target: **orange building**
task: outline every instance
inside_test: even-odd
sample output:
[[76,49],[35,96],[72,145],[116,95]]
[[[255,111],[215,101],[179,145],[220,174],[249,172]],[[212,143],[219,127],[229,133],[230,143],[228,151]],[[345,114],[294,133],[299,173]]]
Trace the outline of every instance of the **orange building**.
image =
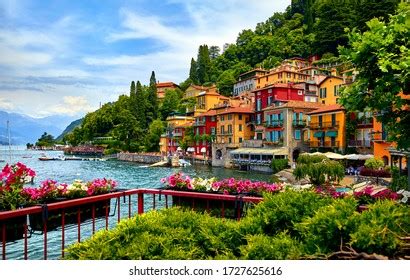
[[339,99],[340,91],[341,86],[345,83],[344,82],[343,78],[335,76],[328,76],[323,81],[322,80],[318,86],[318,90],[319,102],[323,104],[328,105],[337,104]]
[[165,91],[167,90],[171,90],[179,88],[180,87],[176,84],[172,82],[163,82],[161,83],[157,83],[157,96],[159,100],[162,100],[165,96]]

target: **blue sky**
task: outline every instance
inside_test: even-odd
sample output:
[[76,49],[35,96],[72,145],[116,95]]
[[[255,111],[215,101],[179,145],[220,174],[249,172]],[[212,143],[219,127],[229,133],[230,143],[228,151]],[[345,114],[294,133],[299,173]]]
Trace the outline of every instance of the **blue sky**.
[[172,81],[179,83],[188,76],[191,56],[195,58],[199,44],[217,45],[222,48],[224,43],[233,43],[241,30],[255,27],[258,22],[264,21],[276,11],[284,11],[290,0],[277,1],[267,0],[163,0],[106,1],[100,0],[57,0],[53,1],[39,0],[0,0],[0,110],[22,113],[36,117],[60,114],[78,117],[98,108],[98,104],[116,100],[119,95],[129,92],[130,80],[140,80],[144,85],[148,82],[151,71],[154,70],[158,81]]

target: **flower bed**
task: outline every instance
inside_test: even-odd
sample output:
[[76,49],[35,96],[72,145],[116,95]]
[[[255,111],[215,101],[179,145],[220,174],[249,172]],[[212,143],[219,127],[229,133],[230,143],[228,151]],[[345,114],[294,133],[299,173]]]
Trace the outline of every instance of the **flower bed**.
[[[13,165],[6,165],[0,174],[0,210],[12,210],[36,204],[44,205],[59,201],[91,196],[107,193],[114,191],[117,184],[115,181],[108,179],[98,179],[88,182],[83,182],[80,180],[76,180],[71,184],[59,184],[53,180],[49,180],[43,181],[39,187],[24,187],[27,176],[34,177],[36,173],[21,163]],[[105,217],[106,213],[110,211],[110,199],[91,204],[86,204],[79,207],[70,207],[65,210],[65,224],[78,223],[78,218],[77,214],[80,210],[80,222],[93,218],[93,213],[92,209],[94,204],[94,218]],[[60,210],[47,211],[47,207],[43,207],[42,213],[33,214],[29,215],[30,226],[32,230],[43,231],[44,227],[42,223],[47,222],[47,230],[52,230],[61,225],[62,219]],[[24,228],[23,224],[27,222],[25,217],[22,218],[23,223],[21,226],[11,226],[11,220],[6,221],[1,223],[7,223],[6,230],[6,235],[7,241],[15,240],[21,238]],[[22,230],[21,234],[16,230]]]

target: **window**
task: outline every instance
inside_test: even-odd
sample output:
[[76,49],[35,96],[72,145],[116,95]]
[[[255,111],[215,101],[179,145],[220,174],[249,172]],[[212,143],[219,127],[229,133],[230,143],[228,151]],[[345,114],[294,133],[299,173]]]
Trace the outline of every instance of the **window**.
[[327,89],[325,88],[320,88],[319,91],[319,97],[322,98],[326,98],[327,96]]
[[214,122],[215,122],[215,116],[211,116],[211,121]]
[[257,114],[257,118],[256,122],[258,125],[261,124],[261,114]]
[[243,115],[239,114],[238,119],[241,120],[242,120],[242,116]]
[[287,78],[291,78],[291,73],[287,73]]
[[233,143],[232,142],[232,138],[230,136],[228,139],[229,144]]
[[242,124],[239,124],[238,131],[241,132],[242,132]]
[[268,80],[268,75],[266,78],[266,83]]
[[228,120],[232,120],[232,114],[228,114]]
[[257,99],[256,106],[256,111],[260,111],[261,109],[261,99]]
[[268,89],[268,93],[272,93],[272,89]]
[[294,139],[297,140],[301,140],[301,131],[299,130],[295,130],[294,133]]
[[224,121],[224,115],[221,115],[220,119],[221,117],[221,121]]
[[225,128],[223,124],[221,127],[221,134],[224,134],[225,132]]
[[303,95],[303,90],[298,90],[298,95]]
[[332,120],[332,126],[335,126],[336,124],[336,114],[332,114],[331,116]]
[[232,125],[228,125],[228,133],[232,133]]
[[211,135],[215,135],[216,131],[216,128],[215,127],[211,127]]
[[243,140],[240,136],[239,139],[239,143],[242,143]]
[[334,96],[339,96],[340,92],[341,85],[335,85],[334,88]]
[[268,98],[268,105],[269,107],[272,103],[273,98],[274,97],[270,96]]
[[282,73],[278,73],[278,79],[282,79]]

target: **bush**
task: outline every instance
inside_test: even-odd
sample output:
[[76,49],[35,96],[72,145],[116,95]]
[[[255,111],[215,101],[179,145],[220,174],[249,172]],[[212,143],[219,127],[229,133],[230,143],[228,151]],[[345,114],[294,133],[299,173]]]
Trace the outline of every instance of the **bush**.
[[280,193],[274,195],[270,194],[265,194],[263,203],[260,203],[250,210],[245,218],[241,222],[241,231],[245,234],[260,234],[275,235],[284,230],[288,230],[291,234],[294,233],[293,224],[302,220],[303,218],[313,216],[315,212],[322,207],[332,203],[332,199],[328,197],[322,197],[315,193],[307,191],[301,192],[288,190],[288,191]]
[[301,242],[293,238],[285,232],[282,232],[277,235],[273,237],[268,236],[264,235],[256,235],[248,236],[246,245],[241,246],[241,258],[245,259],[256,260],[274,260],[281,259],[279,260],[290,259],[300,259],[303,255],[303,246]]
[[365,161],[365,167],[371,169],[379,169],[383,167],[384,165],[384,164],[383,160],[375,158],[370,158]]
[[351,231],[354,224],[350,219],[355,215],[360,215],[356,211],[357,203],[353,198],[346,199],[334,200],[333,204],[320,208],[315,214],[310,217],[306,217],[302,222],[294,226],[300,233],[305,244],[306,251],[311,254],[328,253],[339,250],[342,244],[346,244],[349,240],[349,234]]
[[284,169],[286,169],[288,166],[288,160],[286,159],[272,159],[271,166],[273,173],[277,173]]
[[407,189],[408,187],[408,180],[407,176],[403,176],[401,175],[399,170],[397,167],[393,167],[391,171],[392,179],[392,181],[390,187],[393,191],[397,191],[403,189]]
[[362,168],[360,171],[360,174],[361,176],[374,177],[388,178],[391,177],[391,173],[386,170],[381,169],[379,170],[366,168]]
[[355,215],[353,220],[357,228],[350,235],[351,238],[350,245],[358,251],[364,251],[368,253],[374,253],[392,256],[399,251],[399,249],[403,242],[399,237],[402,236],[408,236],[410,228],[410,207],[399,205],[394,201],[388,200],[379,201],[369,206],[369,209],[360,215]]
[[293,173],[296,179],[300,180],[308,177],[311,183],[315,185],[323,185],[326,181],[330,182],[339,181],[344,178],[345,174],[343,165],[335,161],[330,160],[326,157],[321,155],[313,155],[315,156],[307,155],[301,155],[298,159],[298,164]]

